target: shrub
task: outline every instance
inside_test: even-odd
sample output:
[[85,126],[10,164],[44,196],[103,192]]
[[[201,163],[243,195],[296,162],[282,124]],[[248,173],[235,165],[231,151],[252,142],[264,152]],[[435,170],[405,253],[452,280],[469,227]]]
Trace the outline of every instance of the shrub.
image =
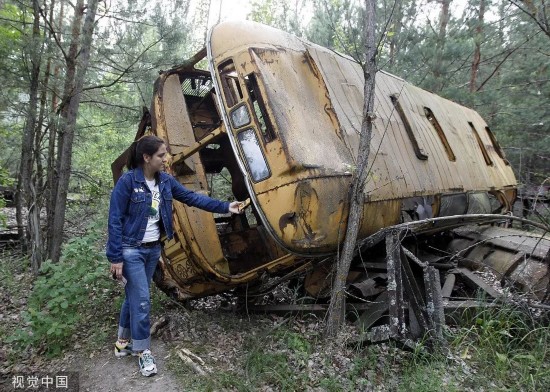
[[73,335],[87,310],[92,309],[98,306],[98,298],[91,293],[99,293],[106,296],[110,283],[106,275],[106,262],[103,254],[97,251],[96,245],[100,237],[98,229],[91,232],[81,237],[71,239],[64,248],[60,262],[55,264],[47,260],[42,266],[29,298],[27,310],[23,312],[24,327],[16,332],[8,338],[8,342],[15,342],[24,347],[29,345],[45,351],[50,356],[58,355],[70,342]]
[[[0,168],[0,186],[11,186],[14,184],[14,180],[10,177],[8,172],[5,168]],[[5,226],[6,224],[6,216],[2,213],[0,211],[0,227]],[[0,209],[5,207],[6,206],[6,202],[2,194],[0,194]]]

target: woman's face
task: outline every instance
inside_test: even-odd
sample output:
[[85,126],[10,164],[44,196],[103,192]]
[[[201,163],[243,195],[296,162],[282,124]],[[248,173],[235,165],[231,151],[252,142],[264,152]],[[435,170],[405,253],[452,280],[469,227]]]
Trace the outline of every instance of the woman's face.
[[154,173],[164,170],[165,163],[167,162],[167,149],[165,144],[161,144],[157,151],[151,156],[144,153],[144,159],[145,163],[153,174]]

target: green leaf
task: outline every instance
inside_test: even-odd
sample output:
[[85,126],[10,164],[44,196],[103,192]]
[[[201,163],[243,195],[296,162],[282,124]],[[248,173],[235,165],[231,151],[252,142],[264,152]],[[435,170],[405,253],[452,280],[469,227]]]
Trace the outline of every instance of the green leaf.
[[533,355],[529,354],[519,354],[514,356],[514,360],[521,359],[527,360],[530,361],[536,361],[536,359]]
[[505,354],[503,354],[496,352],[496,355],[499,362],[506,362],[508,358],[507,357]]

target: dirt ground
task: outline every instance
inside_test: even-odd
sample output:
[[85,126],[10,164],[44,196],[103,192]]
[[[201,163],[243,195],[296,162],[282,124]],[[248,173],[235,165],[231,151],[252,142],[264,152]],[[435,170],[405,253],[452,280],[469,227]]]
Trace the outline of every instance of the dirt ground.
[[[179,392],[185,390],[170,370],[166,367],[166,361],[171,354],[169,345],[158,339],[152,339],[152,348],[157,364],[158,374],[150,377],[144,377],[139,372],[137,361],[137,357],[129,356],[121,358],[115,358],[111,344],[106,344],[97,351],[85,354],[81,353],[66,355],[62,358],[28,367],[21,366],[19,371],[17,367],[7,374],[4,374],[0,383],[0,391],[16,391],[22,389],[14,387],[13,380],[14,375],[24,375],[26,390],[57,390],[87,392],[120,392],[133,391],[168,392]],[[39,374],[52,376],[65,373],[78,375],[78,388],[72,379],[69,379],[68,388],[29,389],[26,380],[28,376],[34,376]]]
[[150,377],[144,377],[138,372],[137,357],[128,356],[123,358],[115,358],[111,347],[107,347],[96,353],[93,358],[82,358],[74,369],[69,366],[67,370],[79,372],[80,392],[94,392],[98,391],[105,392],[134,391],[167,392],[178,392],[184,390],[178,383],[176,379],[166,367],[166,361],[170,355],[169,348],[165,343],[157,339],[153,339],[151,345],[157,364],[158,374]]

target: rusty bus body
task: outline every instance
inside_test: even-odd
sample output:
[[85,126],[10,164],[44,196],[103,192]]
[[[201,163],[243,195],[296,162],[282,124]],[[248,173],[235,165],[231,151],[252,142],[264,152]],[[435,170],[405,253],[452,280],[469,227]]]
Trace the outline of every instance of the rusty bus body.
[[[234,199],[251,201],[247,215],[218,216],[178,203],[174,205],[175,238],[165,241],[159,286],[181,298],[201,297],[247,284],[257,283],[267,276],[286,274],[311,266],[311,260],[319,260],[334,255],[342,241],[348,213],[348,191],[356,160],[362,115],[364,78],[360,65],[350,58],[273,28],[251,22],[224,22],[213,27],[208,36],[207,47],[182,65],[161,73],[155,84],[152,108],[140,126],[138,136],[149,131],[166,140],[172,157],[171,174],[193,191],[211,194],[211,176],[226,167]],[[466,214],[508,213],[516,196],[516,179],[497,142],[485,122],[477,112],[416,87],[393,75],[380,71],[376,77],[375,115],[371,149],[370,175],[364,190],[366,198],[359,237],[366,238],[387,227],[414,220]],[[309,275],[318,277],[309,285],[314,288],[327,274],[315,268]],[[208,61],[208,71],[197,65]]]

